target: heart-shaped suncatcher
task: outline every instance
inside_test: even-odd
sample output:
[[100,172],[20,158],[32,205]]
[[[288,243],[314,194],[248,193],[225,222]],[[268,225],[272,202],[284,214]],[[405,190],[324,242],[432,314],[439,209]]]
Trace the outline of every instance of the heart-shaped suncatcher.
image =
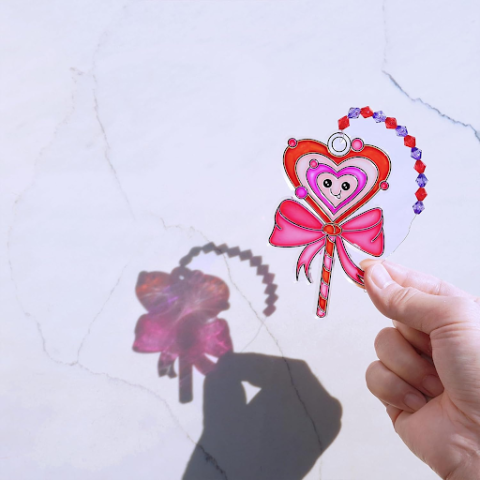
[[[345,273],[359,286],[364,286],[364,271],[354,263],[348,250],[352,247],[374,257],[381,257],[385,250],[384,209],[380,206],[367,210],[366,205],[379,195],[391,187],[387,181],[401,159],[393,159],[380,147],[365,142],[377,143],[376,138],[382,136],[369,133],[373,138],[351,138],[342,131],[350,126],[350,120],[363,117],[360,121],[379,124],[384,123],[387,129],[395,130],[396,134],[404,139],[404,146],[409,147],[411,157],[416,160],[413,168],[418,174],[416,181],[419,187],[415,194],[418,200],[413,206],[414,213],[418,215],[424,208],[423,201],[427,195],[424,188],[427,182],[424,172],[426,167],[421,160],[422,151],[416,147],[416,139],[408,134],[406,127],[397,125],[396,118],[385,116],[382,111],[374,112],[368,107],[350,109],[348,114],[338,121],[340,131],[331,135],[326,144],[315,140],[300,140],[290,139],[284,154],[284,168],[298,198],[305,201],[308,207],[295,200],[285,200],[279,205],[275,217],[275,225],[269,241],[274,246],[287,247],[304,246],[297,263],[297,278],[302,266],[310,282],[309,268],[314,257],[324,248],[320,290],[316,312],[318,317],[326,316],[335,250]],[[371,132],[371,124],[367,130]]]

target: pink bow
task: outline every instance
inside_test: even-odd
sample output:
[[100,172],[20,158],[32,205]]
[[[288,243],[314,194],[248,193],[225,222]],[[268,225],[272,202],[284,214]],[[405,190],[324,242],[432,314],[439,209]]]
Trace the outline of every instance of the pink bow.
[[348,242],[366,253],[377,257],[382,255],[384,248],[383,215],[381,208],[375,208],[365,212],[341,224],[333,223],[324,223],[309,210],[299,203],[293,200],[285,200],[279,205],[275,217],[275,225],[270,238],[270,243],[275,246],[284,247],[291,247],[306,246],[299,257],[297,264],[297,278],[303,265],[307,278],[311,282],[309,275],[309,267],[315,255],[321,251],[324,246],[327,235],[335,240],[339,259],[344,270],[351,279],[360,285],[364,285],[364,272],[351,259],[345,248],[344,241]]

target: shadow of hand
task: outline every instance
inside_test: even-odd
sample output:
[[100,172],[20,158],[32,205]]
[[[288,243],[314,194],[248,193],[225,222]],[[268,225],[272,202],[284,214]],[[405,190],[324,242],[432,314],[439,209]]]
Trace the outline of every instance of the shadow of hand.
[[[183,480],[214,480],[219,479],[238,480],[291,480],[302,479],[313,466],[322,453],[333,441],[340,430],[341,406],[337,400],[329,395],[304,361],[256,354],[227,353],[220,358],[214,371],[206,376],[204,388],[204,431],[184,473]],[[247,382],[261,389],[248,403],[242,382]]]

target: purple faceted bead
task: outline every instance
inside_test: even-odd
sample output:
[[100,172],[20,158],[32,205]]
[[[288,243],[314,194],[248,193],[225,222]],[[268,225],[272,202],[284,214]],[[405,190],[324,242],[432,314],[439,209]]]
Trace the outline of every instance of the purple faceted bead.
[[354,118],[358,118],[360,114],[361,109],[359,108],[350,108],[347,116],[351,119]]
[[415,147],[411,149],[411,157],[417,160],[420,160],[422,156],[422,150],[419,149]]
[[378,111],[373,114],[373,117],[376,123],[384,122],[387,117],[386,116],[383,112],[384,111]]
[[419,174],[416,180],[416,181],[420,188],[421,188],[425,187],[428,182],[428,178],[422,173],[420,174]]
[[422,201],[417,201],[413,206],[414,213],[418,215],[419,214],[425,209],[425,207]]
[[396,132],[397,136],[404,137],[408,135],[408,132],[406,127],[404,126],[400,126],[400,125],[396,127]]

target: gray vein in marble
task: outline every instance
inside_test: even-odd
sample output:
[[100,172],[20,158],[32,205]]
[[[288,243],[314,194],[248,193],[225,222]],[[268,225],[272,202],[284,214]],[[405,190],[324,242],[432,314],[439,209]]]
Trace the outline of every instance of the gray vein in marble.
[[91,332],[92,327],[98,318],[102,313],[108,303],[112,297],[122,278],[126,268],[130,262],[130,260],[125,264],[121,270],[118,278],[115,284],[110,291],[101,307],[90,323],[88,329],[81,342],[77,351],[76,359],[73,364],[79,363],[80,355],[85,343]]
[[120,180],[110,155],[110,146],[105,128],[99,112],[98,89],[98,81],[95,72],[97,64],[96,59],[99,52],[103,46],[114,24],[119,22],[124,16],[130,0],[126,0],[120,8],[120,12],[117,17],[110,22],[99,36],[98,41],[92,56],[90,73],[94,82],[93,92],[95,116],[101,130],[105,145],[104,156],[106,161],[118,187],[128,206],[129,211],[133,219],[136,221],[136,217],[135,215],[127,194]]
[[477,140],[480,142],[480,131],[476,130],[472,125],[453,118],[446,114],[436,107],[425,101],[419,97],[413,98],[385,68],[385,66],[388,62],[387,57],[387,50],[389,42],[387,21],[386,18],[386,0],[383,0],[382,5],[382,10],[384,33],[384,43],[383,64],[382,73],[387,76],[393,85],[412,102],[421,104],[432,110],[442,117],[454,124],[457,124],[472,130]]
[[324,450],[322,442],[314,421],[310,414],[306,405],[302,398],[298,389],[295,384],[294,377],[287,359],[284,354],[277,339],[272,333],[266,324],[263,324],[266,330],[276,345],[286,366],[292,387],[294,390],[298,399],[304,410],[306,416],[309,420],[311,424],[318,442],[321,453]]
[[436,112],[437,114],[451,122],[462,126],[471,129],[474,133],[478,141],[480,141],[480,131],[476,130],[472,125],[453,118],[445,114],[438,109],[422,99],[418,97],[414,98],[407,92],[403,89],[396,79],[389,73],[385,70],[381,71],[388,77],[395,87],[399,90],[413,102],[418,102],[430,109]]
[[168,402],[162,397],[152,390],[142,385],[128,381],[118,377],[113,376],[105,372],[96,372],[78,362],[78,367],[82,370],[92,375],[105,377],[110,381],[120,383],[142,391],[152,396],[163,404],[169,413],[169,414],[177,426],[185,435],[191,443],[201,449],[205,456],[205,460],[213,465],[217,471],[219,471],[226,480],[229,480],[224,470],[219,465],[216,459],[199,443],[195,441],[183,427],[176,416],[174,414]]
[[17,218],[17,208],[19,204],[23,199],[28,191],[32,188],[35,183],[38,171],[38,164],[45,153],[49,150],[56,140],[60,130],[63,126],[67,125],[75,110],[75,94],[77,87],[77,82],[78,76],[83,75],[83,72],[71,67],[73,86],[71,94],[71,105],[63,118],[55,127],[52,135],[47,144],[40,149],[33,163],[33,173],[31,181],[27,187],[18,195],[12,206],[13,217],[7,235],[7,254],[10,277],[15,293],[15,297],[20,308],[26,317],[31,318],[35,321],[37,329],[41,337],[43,351],[49,356],[46,347],[46,343],[40,323],[26,310],[22,302],[19,294],[18,285],[15,278],[11,255],[11,238]]
[[104,157],[108,165],[110,170],[113,175],[118,188],[128,206],[129,211],[134,220],[136,219],[132,206],[129,200],[128,196],[121,183],[117,172],[112,162],[110,154],[110,146],[104,125],[100,117],[99,111],[98,94],[97,96],[98,83],[97,79],[94,73],[92,73],[92,77],[94,81],[95,86],[93,89],[94,106],[95,116],[98,124],[101,130],[104,141],[105,142]]

